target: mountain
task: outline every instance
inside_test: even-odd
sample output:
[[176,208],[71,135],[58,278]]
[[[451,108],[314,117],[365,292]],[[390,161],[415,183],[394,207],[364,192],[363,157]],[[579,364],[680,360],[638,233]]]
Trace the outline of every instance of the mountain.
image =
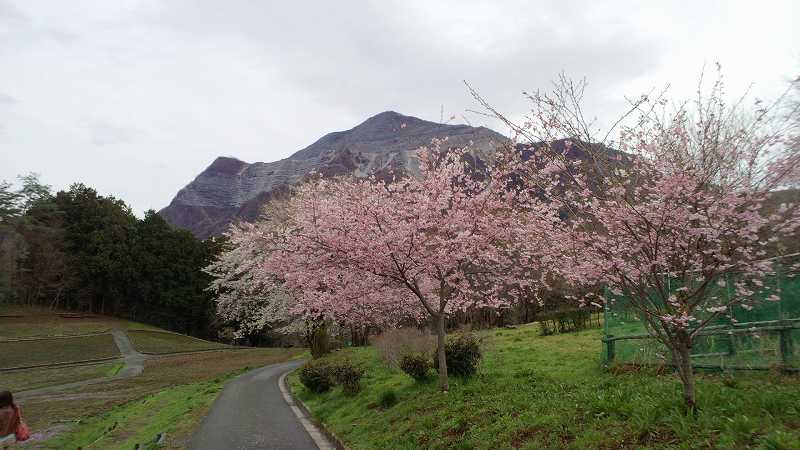
[[274,196],[288,192],[290,187],[302,181],[310,172],[315,171],[325,176],[348,175],[363,176],[392,172],[419,173],[416,149],[429,144],[433,138],[447,138],[448,147],[470,146],[473,156],[488,162],[496,149],[508,141],[506,137],[487,128],[434,123],[388,111],[372,117],[350,130],[331,133],[285,159],[269,163],[247,163],[231,157],[220,157],[177,194],[170,204],[158,213],[170,224],[190,230],[196,237],[205,238],[223,233],[231,223],[240,220],[254,220],[259,214],[261,207]]

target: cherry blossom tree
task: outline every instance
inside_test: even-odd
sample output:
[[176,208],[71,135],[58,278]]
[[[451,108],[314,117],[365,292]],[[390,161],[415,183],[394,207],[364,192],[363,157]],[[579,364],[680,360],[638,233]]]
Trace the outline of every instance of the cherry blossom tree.
[[390,323],[403,318],[428,319],[437,338],[437,354],[442,391],[449,389],[444,349],[446,320],[452,312],[472,306],[498,307],[504,304],[499,293],[516,280],[509,255],[516,244],[511,237],[519,225],[511,212],[508,189],[491,174],[471,174],[466,149],[441,150],[442,142],[434,142],[433,146],[419,150],[421,178],[408,177],[385,182],[373,178],[365,179],[344,178],[332,180],[316,179],[302,186],[291,199],[288,210],[295,227],[283,236],[280,251],[273,252],[262,266],[263,273],[284,280],[288,288],[298,292],[298,303],[308,308],[353,321]]
[[306,318],[295,311],[296,303],[291,292],[274,279],[258,277],[255,269],[267,259],[274,247],[272,237],[286,228],[285,209],[281,203],[273,202],[267,209],[266,219],[252,223],[241,223],[233,225],[226,234],[226,249],[204,271],[213,277],[208,289],[216,295],[217,313],[223,320],[236,326],[235,337],[240,338],[270,329],[280,333],[291,334],[305,331]]
[[[552,93],[529,95],[534,108],[522,126],[506,121],[535,148],[533,156],[525,162],[529,168],[518,170],[524,185],[538,189],[537,195],[558,206],[566,220],[551,223],[550,240],[564,258],[558,273],[577,285],[605,284],[613,293],[623,295],[647,325],[647,331],[669,349],[683,385],[683,401],[688,411],[696,409],[694,384],[690,354],[694,340],[715,320],[730,314],[734,308],[752,309],[758,298],[777,301],[779,293],[766,286],[763,280],[775,272],[768,250],[771,242],[797,233],[800,220],[796,204],[765,208],[776,191],[797,184],[800,155],[796,139],[797,107],[786,113],[779,102],[768,104],[758,101],[749,109],[744,99],[728,104],[721,77],[708,90],[700,86],[697,100],[673,106],[661,96],[636,98],[629,112],[617,123],[620,137],[615,143],[596,133],[596,125],[582,117],[581,101],[585,84],[562,78]],[[714,295],[714,287],[730,283],[731,296]],[[579,302],[598,306],[605,300],[590,294]],[[568,140],[560,147],[553,144],[563,137]]]

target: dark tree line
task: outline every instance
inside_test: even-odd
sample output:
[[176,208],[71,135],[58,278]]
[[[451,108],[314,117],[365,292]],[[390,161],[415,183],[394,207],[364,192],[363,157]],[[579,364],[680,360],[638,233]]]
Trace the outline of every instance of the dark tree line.
[[0,183],[0,302],[19,303],[111,315],[148,323],[191,334],[208,337],[216,335],[215,304],[206,289],[210,278],[203,271],[219,250],[219,240],[198,241],[190,232],[171,227],[153,210],[147,211],[142,219],[137,218],[125,202],[112,196],[101,196],[93,189],[82,184],[74,184],[67,190],[53,194],[49,186],[41,184],[35,174],[20,177],[22,187],[16,190],[7,182]]

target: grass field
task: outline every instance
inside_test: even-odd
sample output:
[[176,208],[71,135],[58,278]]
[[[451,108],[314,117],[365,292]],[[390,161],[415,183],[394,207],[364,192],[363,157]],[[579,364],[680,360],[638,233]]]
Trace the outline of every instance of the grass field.
[[69,367],[41,368],[1,373],[2,388],[16,392],[81,381],[113,376],[123,367],[123,363],[119,362]]
[[12,341],[0,342],[0,368],[5,368],[77,361],[92,359],[98,359],[118,356],[119,352],[110,333],[101,335],[22,341]]
[[127,333],[137,351],[145,353],[161,354],[170,353],[195,351],[202,350],[232,348],[224,344],[198,339],[183,335],[154,331],[148,331],[132,330]]
[[159,329],[149,325],[103,316],[94,315],[80,318],[70,318],[64,317],[48,309],[25,306],[1,306],[0,315],[18,315],[22,317],[0,317],[0,342],[11,339],[38,337],[79,335],[83,334],[107,332],[112,329],[136,330],[154,330]]
[[[738,375],[732,379],[722,375],[698,375],[697,386],[700,412],[696,418],[683,415],[680,400],[680,383],[675,375],[618,370],[616,374],[602,371],[599,364],[601,332],[596,330],[572,334],[540,337],[536,326],[523,326],[513,330],[500,330],[487,333],[485,355],[479,375],[467,380],[452,379],[449,394],[440,393],[435,382],[417,384],[400,372],[384,367],[371,347],[337,351],[330,359],[349,358],[367,368],[363,391],[354,397],[345,397],[339,388],[325,394],[311,394],[300,385],[295,372],[289,379],[293,389],[314,414],[353,449],[391,448],[396,449],[436,448],[446,449],[559,448],[630,448],[747,448],[800,449],[800,377],[767,373]],[[385,390],[395,390],[399,403],[385,410],[378,405],[378,398]]]
[[[29,445],[49,448],[75,448],[94,449],[133,448],[132,442],[144,442],[153,438],[160,432],[167,432],[169,448],[184,448],[193,429],[203,417],[225,379],[241,371],[287,360],[300,355],[302,349],[255,349],[247,351],[218,351],[158,357],[146,360],[144,373],[134,378],[113,380],[87,386],[58,395],[49,395],[25,399],[23,403],[24,414],[37,439]],[[109,427],[115,423],[119,424],[109,431]]]

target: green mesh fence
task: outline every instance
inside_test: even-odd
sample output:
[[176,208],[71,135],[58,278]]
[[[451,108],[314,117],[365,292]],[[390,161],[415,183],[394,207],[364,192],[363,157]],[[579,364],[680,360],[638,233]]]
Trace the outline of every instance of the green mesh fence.
[[[721,370],[781,368],[792,371],[800,370],[800,253],[776,259],[775,275],[763,280],[764,286],[759,287],[760,300],[749,310],[739,306],[732,308],[709,324],[705,330],[696,338],[692,350],[692,359],[695,367]],[[624,296],[617,296],[607,291],[604,318],[603,359],[606,365],[623,363],[640,365],[671,364],[671,355],[665,346],[650,336],[646,324]],[[730,296],[737,275],[729,274],[723,287],[717,284],[709,291],[708,296]],[[677,281],[665,277],[664,282],[670,291],[675,291],[681,287]],[[772,295],[777,295],[780,300],[765,300]]]

